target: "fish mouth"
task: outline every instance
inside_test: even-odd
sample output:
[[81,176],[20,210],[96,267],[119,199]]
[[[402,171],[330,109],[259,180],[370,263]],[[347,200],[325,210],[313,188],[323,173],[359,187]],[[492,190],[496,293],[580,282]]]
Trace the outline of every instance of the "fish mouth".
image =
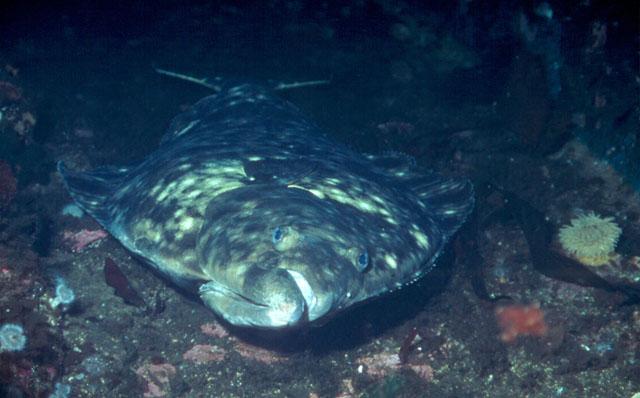
[[315,309],[317,305],[317,297],[314,292],[306,278],[299,272],[297,271],[287,269],[288,274],[292,277],[305,302],[305,306],[308,313]]
[[330,310],[333,300],[333,295],[318,295],[307,278],[299,271],[282,268],[275,268],[256,278],[252,278],[247,290],[241,291],[213,281],[208,282],[200,287],[200,295],[205,304],[233,325],[256,327],[268,329],[293,328],[306,324],[324,316]]
[[285,271],[289,278],[294,284],[287,293],[282,294],[279,299],[273,300],[268,304],[253,301],[243,296],[243,298],[252,304],[263,308],[269,320],[269,327],[277,328],[284,327],[295,327],[300,326],[323,315],[324,311],[318,305],[319,301],[317,296],[306,277],[301,273],[297,271],[289,269],[281,269],[281,271]]
[[319,295],[314,291],[306,277],[301,272],[288,269],[286,270],[293,279],[297,287],[305,302],[305,310],[308,322],[312,322],[326,315],[332,307],[334,296],[326,294],[322,295]]
[[[232,288],[222,283],[212,280],[202,285],[199,290],[200,296],[204,303],[232,325],[241,327],[245,326],[269,329],[276,329],[292,327],[305,323],[307,319],[307,298],[312,302],[312,297],[308,283],[296,273],[292,275],[286,269],[273,269],[249,280],[249,284],[243,289]],[[304,296],[299,284],[304,288],[308,297]]]

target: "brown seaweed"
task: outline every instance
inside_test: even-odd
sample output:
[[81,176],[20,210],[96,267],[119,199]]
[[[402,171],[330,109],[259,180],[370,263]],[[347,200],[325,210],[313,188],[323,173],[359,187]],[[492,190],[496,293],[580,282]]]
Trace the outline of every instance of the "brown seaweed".
[[550,278],[586,287],[591,287],[614,293],[621,293],[627,298],[626,303],[628,304],[640,302],[640,286],[636,284],[630,284],[610,282],[576,261],[562,255],[552,249],[552,244],[555,228],[550,222],[546,220],[544,214],[530,204],[513,193],[498,188],[490,184],[482,184],[481,186],[487,189],[486,196],[491,192],[496,193],[502,198],[502,202],[498,208],[487,216],[478,224],[479,230],[499,219],[510,218],[515,220],[524,233],[530,252],[532,264],[536,271]]
[[614,283],[608,281],[575,260],[561,255],[551,248],[554,231],[554,227],[545,218],[543,214],[525,201],[513,194],[504,192],[507,202],[507,209],[517,221],[522,229],[530,249],[532,264],[538,272],[548,277],[582,286],[596,288],[611,292],[619,292],[627,297],[627,304],[640,302],[640,287],[636,284]]
[[415,347],[413,343],[418,335],[418,329],[414,326],[404,338],[398,353],[398,356],[401,364],[407,364],[409,355]]
[[126,304],[127,304],[139,307],[146,305],[143,299],[139,294],[132,286],[127,278],[115,261],[108,257],[105,258],[104,270],[105,280],[108,285],[114,288],[115,294],[123,299]]

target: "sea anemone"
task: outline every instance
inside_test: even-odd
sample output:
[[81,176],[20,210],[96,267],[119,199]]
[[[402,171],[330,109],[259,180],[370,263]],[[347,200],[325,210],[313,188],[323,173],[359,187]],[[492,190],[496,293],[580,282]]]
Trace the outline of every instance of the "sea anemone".
[[1,326],[0,329],[0,352],[5,351],[20,351],[24,349],[26,345],[27,339],[24,333],[22,326],[15,324],[8,323]]
[[72,304],[75,300],[75,294],[73,290],[69,287],[64,279],[59,276],[56,280],[56,285],[55,290],[56,294],[54,298],[50,300],[50,303],[53,308],[55,308],[61,305],[66,306]]
[[601,217],[593,212],[581,215],[571,221],[571,225],[566,225],[560,228],[559,235],[559,240],[564,251],[585,265],[598,266],[609,263],[613,256],[616,245],[622,231],[620,227],[615,223],[613,217]]

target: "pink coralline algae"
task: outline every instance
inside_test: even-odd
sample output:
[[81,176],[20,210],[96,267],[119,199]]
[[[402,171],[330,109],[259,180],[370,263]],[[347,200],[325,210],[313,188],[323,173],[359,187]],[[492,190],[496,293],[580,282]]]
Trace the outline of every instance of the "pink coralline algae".
[[218,362],[222,361],[225,357],[227,353],[223,348],[213,345],[209,345],[199,344],[195,345],[183,354],[183,359],[189,361],[195,362],[197,364],[202,364],[210,362]]
[[70,245],[73,252],[80,252],[93,243],[103,239],[108,236],[107,232],[101,229],[91,230],[83,229],[77,232],[65,231],[63,235],[64,240]]
[[202,333],[212,337],[220,338],[224,338],[230,335],[220,324],[214,323],[205,323],[200,326]]
[[259,347],[245,343],[237,339],[234,343],[234,348],[242,357],[250,359],[266,364],[271,364],[281,362],[286,360],[287,358],[276,353],[272,351]]
[[176,374],[176,368],[172,365],[168,363],[161,363],[157,364],[151,363],[145,363],[136,370],[136,374],[142,379],[145,384],[145,391],[143,396],[146,398],[163,397],[167,396],[170,391],[170,378]]
[[410,369],[418,376],[425,381],[432,381],[434,377],[434,373],[433,369],[430,365],[426,364],[409,364],[404,366]]
[[401,369],[409,369],[422,379],[428,382],[432,381],[434,376],[433,368],[427,364],[410,363],[406,364],[401,363],[400,359],[397,353],[391,352],[382,352],[380,353],[359,358],[357,362],[362,366],[367,375],[378,379],[383,378],[388,375]]
[[357,362],[361,365],[363,365],[367,368],[365,370],[368,375],[377,378],[382,378],[391,372],[401,368],[401,364],[399,356],[395,353],[387,352],[384,352],[373,355],[359,358]]
[[[233,345],[233,347],[238,354],[245,358],[257,361],[262,363],[269,364],[285,361],[287,358],[275,352],[256,346],[244,342],[233,336],[230,336],[228,332],[220,324],[214,323],[205,323],[200,326],[202,333],[213,337],[221,339],[223,338]],[[204,347],[212,347],[210,346],[201,346]]]

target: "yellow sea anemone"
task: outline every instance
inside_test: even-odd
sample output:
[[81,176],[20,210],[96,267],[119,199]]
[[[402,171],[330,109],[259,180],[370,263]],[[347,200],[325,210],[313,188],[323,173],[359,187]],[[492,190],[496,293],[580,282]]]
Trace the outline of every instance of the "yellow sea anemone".
[[603,218],[591,211],[590,213],[581,215],[571,220],[571,224],[561,227],[559,233],[559,240],[564,251],[585,265],[596,266],[607,264],[613,258],[616,245],[622,230],[614,221],[613,217],[609,217]]

